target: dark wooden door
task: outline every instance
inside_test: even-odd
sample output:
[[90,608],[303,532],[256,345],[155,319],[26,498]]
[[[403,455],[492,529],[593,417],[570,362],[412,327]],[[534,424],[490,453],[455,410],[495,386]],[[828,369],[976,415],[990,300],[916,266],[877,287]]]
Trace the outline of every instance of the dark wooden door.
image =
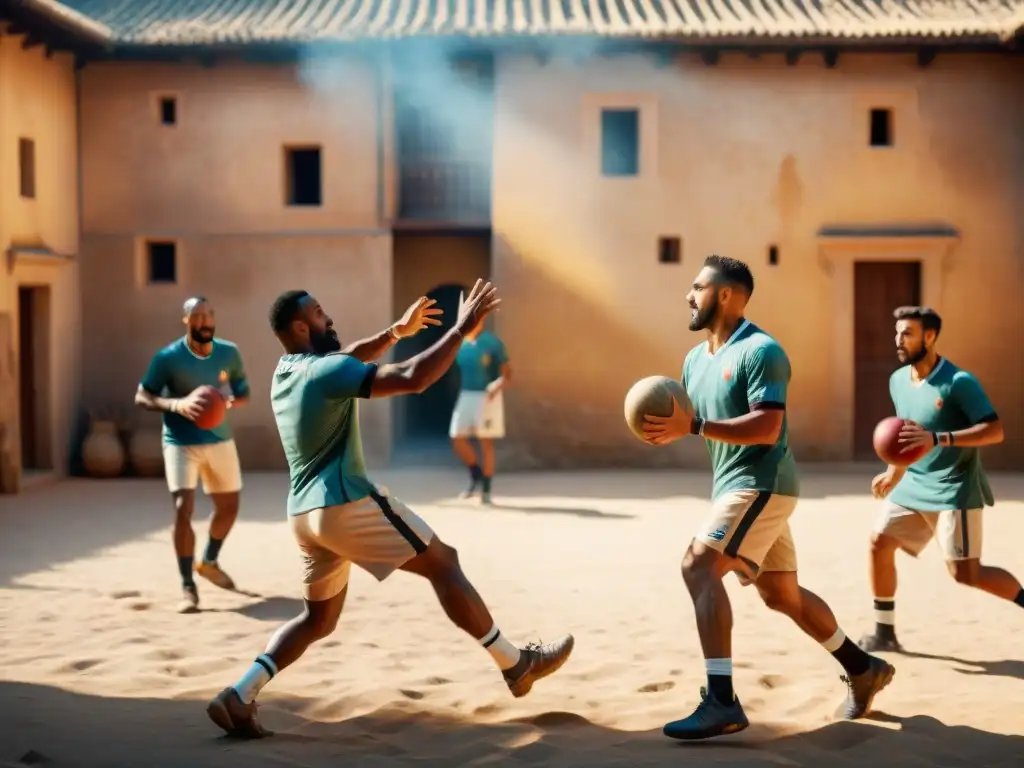
[[35,339],[33,289],[20,287],[18,292],[19,314],[19,392],[21,455],[23,469],[31,469],[36,467],[35,371],[34,346]]
[[855,368],[854,425],[854,454],[856,459],[875,458],[872,442],[873,427],[882,419],[894,414],[888,385],[891,374],[899,365],[895,349],[895,323],[892,311],[900,306],[919,304],[921,299],[921,270],[919,262],[857,262],[855,268],[854,305],[854,364]]

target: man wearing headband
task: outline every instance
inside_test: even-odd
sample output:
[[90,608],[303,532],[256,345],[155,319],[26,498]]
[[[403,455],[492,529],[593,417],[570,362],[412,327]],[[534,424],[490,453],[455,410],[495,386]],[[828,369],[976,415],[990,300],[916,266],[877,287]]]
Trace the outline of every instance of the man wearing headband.
[[[221,588],[234,590],[234,582],[218,565],[219,552],[237,517],[242,483],[239,461],[228,419],[213,429],[202,429],[193,422],[203,413],[202,397],[196,390],[205,384],[218,389],[224,397],[228,408],[238,407],[248,401],[249,388],[241,356],[234,343],[215,338],[215,315],[213,307],[205,297],[197,296],[187,300],[182,308],[186,334],[156,353],[138,387],[134,402],[143,409],[162,412],[165,473],[175,510],[174,543],[182,583],[183,597],[178,610],[182,613],[197,613],[199,600],[192,570]],[[194,509],[194,498],[199,479],[214,504],[207,544],[201,561],[194,566],[195,538],[191,523]]]

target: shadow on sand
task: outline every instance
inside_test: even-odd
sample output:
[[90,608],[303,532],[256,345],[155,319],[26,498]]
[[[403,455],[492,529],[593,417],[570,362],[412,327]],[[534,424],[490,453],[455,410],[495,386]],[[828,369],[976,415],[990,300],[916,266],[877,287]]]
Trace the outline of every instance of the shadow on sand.
[[0,766],[32,765],[120,768],[157,765],[162,768],[233,767],[242,763],[253,768],[287,765],[401,766],[459,766],[463,765],[652,766],[690,760],[709,760],[724,768],[755,765],[888,766],[1012,766],[1024,752],[1024,737],[994,734],[968,727],[949,727],[928,716],[898,718],[883,714],[874,716],[886,724],[836,722],[809,732],[792,733],[780,725],[756,724],[740,735],[696,744],[679,744],[663,738],[658,731],[625,732],[598,725],[569,712],[551,712],[503,723],[485,723],[453,718],[406,702],[390,704],[373,712],[336,722],[315,722],[304,717],[318,702],[284,697],[271,698],[262,710],[266,725],[278,733],[260,742],[239,742],[223,736],[205,717],[203,701],[110,698],[85,695],[47,686],[0,681],[0,716],[4,725],[0,739]]
[[968,669],[953,667],[954,671],[969,676],[996,676],[1024,680],[1024,661],[1018,660],[983,661],[974,661],[946,655],[933,654],[905,650],[897,654],[891,654],[897,659],[901,656],[913,658],[940,661],[962,666],[969,667]]

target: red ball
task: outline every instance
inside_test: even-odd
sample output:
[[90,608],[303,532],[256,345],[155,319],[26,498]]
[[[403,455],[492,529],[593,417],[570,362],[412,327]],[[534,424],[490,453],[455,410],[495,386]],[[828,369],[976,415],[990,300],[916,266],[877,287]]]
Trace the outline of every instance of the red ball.
[[201,429],[210,430],[217,428],[225,419],[227,407],[225,399],[217,389],[209,385],[205,385],[196,389],[200,397],[203,408],[202,413],[196,418],[194,423]]
[[889,465],[901,467],[909,466],[922,458],[931,450],[931,446],[924,446],[902,453],[902,447],[898,441],[900,432],[904,425],[905,420],[897,417],[888,417],[879,422],[873,433],[873,446],[878,456]]

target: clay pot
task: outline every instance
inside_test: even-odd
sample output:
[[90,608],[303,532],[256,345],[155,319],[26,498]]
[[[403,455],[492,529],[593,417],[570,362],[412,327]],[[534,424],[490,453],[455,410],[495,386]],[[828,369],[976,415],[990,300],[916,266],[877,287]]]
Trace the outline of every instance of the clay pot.
[[128,445],[128,452],[132,466],[140,477],[158,477],[163,475],[164,469],[162,436],[160,429],[149,429],[143,428],[132,433]]
[[99,478],[110,478],[120,476],[123,472],[126,460],[125,451],[118,432],[118,427],[115,422],[98,420],[92,422],[89,433],[83,442],[82,457],[85,470],[88,475]]

